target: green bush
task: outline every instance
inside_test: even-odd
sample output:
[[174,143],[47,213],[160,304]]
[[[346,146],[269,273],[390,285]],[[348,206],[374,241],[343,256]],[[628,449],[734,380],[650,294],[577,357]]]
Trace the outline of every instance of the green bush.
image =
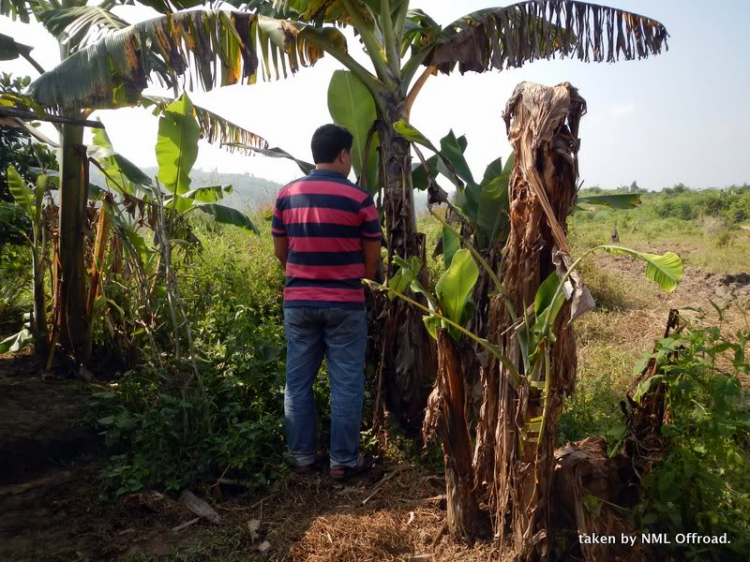
[[[93,424],[104,434],[111,456],[104,474],[113,493],[120,495],[154,487],[174,491],[205,482],[214,483],[219,476],[241,480],[246,488],[262,487],[285,472],[289,459],[284,447],[284,413],[283,402],[286,348],[282,314],[284,274],[274,254],[267,222],[256,220],[263,233],[259,236],[199,219],[191,225],[203,248],[173,256],[184,306],[189,317],[200,371],[200,385],[188,364],[167,357],[162,367],[144,362],[124,375],[109,389],[94,396]],[[318,411],[319,443],[325,446],[330,436],[330,387],[325,364],[313,388]],[[368,413],[373,410],[369,389],[365,394],[363,426],[369,427]],[[172,334],[169,323],[159,333]],[[366,375],[370,380],[374,373],[369,367]]]
[[[192,226],[201,243],[201,251],[176,254],[174,259],[184,307],[190,320],[200,373],[200,386],[190,366],[167,358],[163,366],[144,364],[124,375],[113,390],[98,394],[95,406],[96,424],[104,434],[112,455],[106,471],[107,479],[116,495],[155,486],[173,490],[218,478],[222,473],[243,479],[248,487],[263,486],[282,472],[286,463],[283,442],[283,397],[285,358],[285,343],[281,316],[283,273],[274,256],[269,232],[259,236],[231,227],[222,227],[210,221],[197,220]],[[172,332],[166,325],[162,333]]]
[[171,362],[158,369],[145,366],[125,374],[119,381],[115,390],[95,394],[96,424],[104,434],[111,454],[106,473],[109,484],[117,495],[134,492],[151,487],[161,487],[175,491],[202,481],[211,481],[224,474],[243,479],[248,487],[263,486],[284,472],[283,421],[284,350],[283,329],[277,325],[256,325],[238,313],[234,318],[234,335],[223,349],[211,349],[202,354],[200,376],[202,389],[191,379],[187,396],[183,397],[181,379],[193,377],[186,366]]
[[742,223],[750,218],[750,193],[740,188],[729,188],[721,190],[713,189],[698,191],[692,191],[686,188],[677,191],[667,190],[657,196],[658,202],[656,208],[656,215],[662,218],[674,218],[685,221],[693,220],[703,216],[720,218],[731,224]]
[[745,560],[750,548],[750,397],[741,385],[739,375],[750,375],[750,366],[745,355],[750,331],[739,331],[731,337],[723,337],[719,327],[692,327],[682,333],[659,341],[654,356],[664,365],[662,373],[652,378],[648,384],[663,383],[666,388],[666,397],[672,422],[662,427],[662,436],[671,440],[670,452],[643,481],[643,500],[631,513],[634,524],[651,532],[666,533],[672,536],[683,533],[717,536],[727,533],[730,545],[672,545],[668,550],[682,560]]
[[30,312],[32,307],[32,278],[31,253],[27,245],[0,244],[0,339],[19,331],[23,324],[23,317],[24,313]]

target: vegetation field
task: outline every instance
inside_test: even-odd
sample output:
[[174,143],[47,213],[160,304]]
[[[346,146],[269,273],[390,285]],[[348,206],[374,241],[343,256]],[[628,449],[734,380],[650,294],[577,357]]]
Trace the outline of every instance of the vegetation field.
[[[191,228],[200,245],[179,270],[179,279],[201,361],[207,400],[192,402],[190,408],[209,408],[211,428],[197,428],[187,441],[181,434],[181,407],[163,380],[170,372],[136,367],[116,374],[117,363],[100,359],[91,393],[79,391],[80,383],[48,380],[45,387],[55,390],[48,396],[17,394],[20,388],[30,385],[39,368],[31,357],[2,356],[3,379],[6,384],[3,432],[20,434],[13,424],[24,423],[29,457],[12,470],[39,472],[42,483],[28,492],[23,505],[1,498],[5,509],[0,521],[5,553],[64,561],[80,551],[91,559],[241,559],[268,540],[269,559],[331,560],[400,559],[407,555],[430,553],[438,560],[483,559],[491,553],[482,545],[467,549],[446,539],[437,545],[445,501],[440,492],[442,460],[434,446],[420,451],[394,427],[385,441],[363,432],[363,443],[381,455],[389,472],[378,484],[382,472],[351,487],[331,486],[323,475],[309,479],[289,474],[283,447],[284,342],[281,315],[283,275],[273,256],[267,208],[250,209],[260,234],[195,218]],[[575,323],[578,370],[577,390],[566,403],[557,438],[559,444],[593,435],[616,436],[623,422],[621,403],[642,367],[642,358],[663,335],[669,309],[676,308],[697,325],[717,326],[728,335],[747,328],[750,299],[750,228],[735,215],[709,215],[704,209],[705,199],[726,198],[738,209],[750,199],[748,187],[726,191],[641,194],[642,206],[627,211],[599,207],[575,212],[568,233],[576,256],[592,246],[609,243],[616,227],[621,244],[651,253],[677,251],[686,262],[684,281],[669,295],[643,279],[644,263],[622,256],[597,256],[583,265],[582,274],[598,305]],[[3,284],[3,335],[14,332],[22,319],[19,313],[30,305],[29,261],[22,248],[4,243],[2,252]],[[183,531],[173,531],[192,517],[174,494],[186,488],[207,490],[224,521],[220,527],[201,522]],[[316,384],[323,444],[326,439],[328,388],[324,371]],[[418,225],[433,248],[442,227],[431,215],[421,215]],[[743,498],[730,495],[724,498],[737,512],[737,532],[747,540]],[[62,440],[83,456],[68,455],[66,450],[33,452],[40,435],[50,444]],[[85,413],[82,419],[59,417],[58,399]],[[430,275],[439,277],[444,268],[440,255],[429,259]],[[690,210],[678,218],[665,212],[676,205]],[[363,428],[370,428],[372,401],[368,400]],[[20,418],[30,408],[40,408],[37,417]],[[73,485],[64,480],[73,470],[79,477]],[[104,436],[105,451],[97,443],[96,434]],[[657,502],[653,510],[668,508]],[[734,482],[741,486],[747,474]]]

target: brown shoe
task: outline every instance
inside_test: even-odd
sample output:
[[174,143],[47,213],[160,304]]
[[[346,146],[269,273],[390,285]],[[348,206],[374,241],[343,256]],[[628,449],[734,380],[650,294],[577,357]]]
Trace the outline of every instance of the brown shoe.
[[358,464],[354,467],[344,466],[334,467],[330,469],[330,475],[333,480],[342,481],[365,472],[372,468],[373,463],[373,459],[371,455],[364,455],[360,454],[358,458]]
[[317,467],[315,463],[312,463],[304,465],[298,465],[294,466],[293,471],[297,474],[305,475],[314,473],[316,471]]

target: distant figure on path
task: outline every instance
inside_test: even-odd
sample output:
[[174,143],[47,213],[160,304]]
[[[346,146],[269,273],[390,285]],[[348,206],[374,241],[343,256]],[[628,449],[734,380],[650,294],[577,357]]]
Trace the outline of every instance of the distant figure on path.
[[331,388],[331,419],[330,470],[332,479],[343,479],[369,467],[358,450],[364,390],[364,374],[367,327],[363,278],[373,279],[380,259],[381,234],[378,214],[371,195],[346,179],[351,172],[353,136],[344,128],[329,123],[316,130],[312,139],[312,151],[316,169],[309,175],[285,186],[278,192],[272,223],[275,254],[285,268],[284,323],[287,341],[287,363],[284,407],[287,444],[300,474],[314,471],[316,456],[316,414],[312,387],[324,355],[327,359]]

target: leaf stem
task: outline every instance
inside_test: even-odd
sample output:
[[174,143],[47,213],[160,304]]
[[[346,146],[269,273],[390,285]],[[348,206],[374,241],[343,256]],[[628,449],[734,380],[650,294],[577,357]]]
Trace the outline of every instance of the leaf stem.
[[360,35],[379,78],[391,88],[395,86],[395,81],[383,55],[382,47],[373,33],[370,29],[352,0],[342,0],[348,14],[352,18],[354,26],[360,34]]
[[383,34],[383,39],[384,45],[387,55],[387,62],[394,74],[398,75],[400,72],[400,51],[395,33],[394,25],[390,5],[390,0],[380,0],[381,12],[381,27]]
[[[309,42],[318,47],[336,59],[359,78],[370,90],[373,94],[383,92],[383,86],[373,74],[347,54],[339,49],[319,35],[313,32],[304,34],[304,39]],[[377,96],[373,95],[377,100]]]
[[501,353],[497,347],[453,321],[434,310],[431,310],[420,303],[408,297],[402,293],[394,289],[380,283],[363,278],[363,282],[380,290],[390,292],[394,294],[406,302],[422,310],[428,314],[436,317],[455,328],[462,333],[479,344],[487,350],[506,367],[509,371],[518,381],[521,377],[512,361],[506,356]]

